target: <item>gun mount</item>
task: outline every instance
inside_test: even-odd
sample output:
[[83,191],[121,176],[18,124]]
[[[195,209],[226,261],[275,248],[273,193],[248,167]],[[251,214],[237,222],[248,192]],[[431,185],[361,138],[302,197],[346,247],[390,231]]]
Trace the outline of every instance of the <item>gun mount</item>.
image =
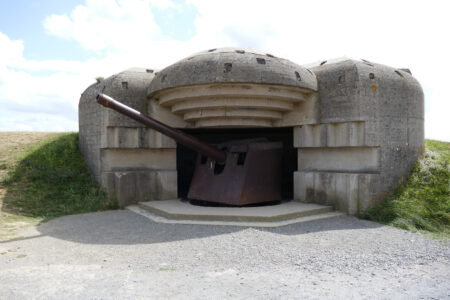
[[188,199],[239,206],[276,201],[281,201],[281,184],[282,142],[271,142],[266,139],[252,139],[226,142],[216,145],[211,145],[181,131],[160,122],[103,94],[97,94],[97,102],[105,107],[110,108],[170,137],[179,143],[197,152],[198,154],[194,173],[189,190]]

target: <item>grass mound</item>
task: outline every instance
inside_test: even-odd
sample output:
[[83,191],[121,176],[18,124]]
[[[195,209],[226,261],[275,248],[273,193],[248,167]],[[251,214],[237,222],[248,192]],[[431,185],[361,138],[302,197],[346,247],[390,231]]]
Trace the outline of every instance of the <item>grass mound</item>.
[[58,216],[116,208],[116,204],[110,201],[91,176],[83,159],[78,146],[78,134],[74,133],[57,135],[38,145],[34,145],[29,147],[18,162],[10,171],[7,177],[2,184],[7,190],[3,200],[3,210],[8,213],[28,217],[38,218],[44,221]]
[[404,229],[416,232],[416,231],[429,234],[435,237],[449,239],[450,233],[450,143],[427,140],[425,144],[426,148],[424,158],[419,161],[412,171],[406,182],[401,185],[390,198],[380,205],[373,208],[364,213],[363,218]]

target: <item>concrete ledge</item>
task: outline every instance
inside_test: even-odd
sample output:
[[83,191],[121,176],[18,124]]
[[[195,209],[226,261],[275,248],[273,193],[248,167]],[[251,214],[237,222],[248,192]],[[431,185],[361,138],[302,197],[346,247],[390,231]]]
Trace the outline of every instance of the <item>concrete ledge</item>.
[[121,148],[111,149],[100,149],[102,168],[102,172],[115,171],[127,171],[135,169],[166,170],[176,170],[176,149],[143,149]]
[[174,220],[190,220],[223,221],[246,222],[273,222],[293,219],[308,216],[328,213],[333,211],[332,206],[326,206],[309,203],[303,203],[292,201],[272,206],[250,207],[207,207],[191,205],[190,203],[178,199],[174,200],[139,202],[139,207],[166,218]]
[[342,147],[365,146],[365,122],[360,120],[361,121],[354,121],[338,122],[315,124],[308,124],[294,127],[294,147],[298,148],[321,147]]
[[331,218],[337,217],[344,216],[344,214],[340,212],[333,211],[333,212],[324,213],[296,218],[282,221],[260,222],[229,221],[220,221],[198,220],[180,220],[168,219],[164,217],[151,212],[136,205],[132,205],[127,207],[127,209],[157,223],[172,224],[195,225],[225,226],[261,227],[264,228],[277,227],[284,226],[292,224],[302,223]]
[[335,147],[321,148],[318,147],[314,148],[298,148],[298,171],[314,171],[358,173],[375,173],[380,172],[380,156],[381,158],[380,147]]

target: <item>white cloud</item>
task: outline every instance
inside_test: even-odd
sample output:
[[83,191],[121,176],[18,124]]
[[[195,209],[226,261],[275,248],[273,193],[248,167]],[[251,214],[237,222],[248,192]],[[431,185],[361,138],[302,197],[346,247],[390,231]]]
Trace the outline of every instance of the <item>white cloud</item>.
[[[0,92],[4,99],[26,106],[38,99],[43,103],[69,103],[75,109],[80,93],[98,76],[107,76],[130,67],[162,68],[184,57],[201,50],[226,46],[254,48],[286,58],[301,64],[343,56],[362,58],[392,66],[409,68],[424,87],[426,100],[426,137],[431,138],[450,140],[449,126],[444,113],[450,110],[446,87],[446,71],[450,68],[446,56],[450,51],[449,43],[446,38],[450,22],[446,15],[449,7],[446,1],[394,1],[380,0],[375,2],[349,1],[297,1],[279,0],[275,2],[266,0],[253,1],[231,0],[224,2],[205,0],[187,0],[199,11],[195,23],[196,33],[187,41],[175,40],[164,33],[155,21],[155,15],[161,11],[179,10],[181,6],[169,0],[95,0],[88,0],[68,14],[48,16],[43,22],[46,32],[57,37],[75,41],[87,50],[96,54],[95,58],[84,61],[26,60],[23,56],[23,41],[13,41],[0,32],[0,46],[3,52],[0,61]],[[31,75],[30,71],[53,71],[53,75],[43,76]],[[27,90],[20,90],[26,81]]]
[[158,26],[155,22],[151,4],[153,2],[158,8],[170,8],[172,5],[170,1],[164,1],[124,0],[115,1],[113,0],[88,0],[85,5],[79,5],[71,12],[70,16],[64,15],[52,15],[45,19],[43,24],[48,33],[62,38],[75,40],[81,44],[86,50],[103,51],[112,51],[123,50],[140,45],[144,42],[154,40],[160,41],[166,39]]
[[[47,69],[44,62],[27,61],[23,56],[23,41],[13,41],[0,31],[0,48],[5,55],[1,55],[0,68],[0,131],[15,130],[29,130],[52,131],[77,130],[77,96],[89,82],[81,78],[80,74],[66,73],[62,67],[56,67],[59,62],[51,62]],[[51,70],[56,72],[46,76],[31,75],[30,70],[38,71]]]
[[0,32],[0,48],[2,51],[0,57],[0,67],[4,68],[7,66],[15,65],[19,64],[23,62],[23,50],[24,46],[23,41],[13,41],[6,35]]
[[[447,71],[450,65],[446,58],[450,50],[450,43],[447,38],[450,21],[447,15],[450,5],[447,1],[400,1],[380,0],[375,2],[349,1],[289,1],[279,0],[275,2],[266,0],[254,1],[246,1],[230,0],[219,5],[215,1],[203,0],[189,0],[198,8],[200,16],[196,21],[197,35],[196,39],[204,40],[209,36],[216,36],[216,40],[226,41],[227,45],[246,46],[259,49],[291,60],[301,64],[338,57],[346,56],[365,59],[399,68],[406,67],[411,69],[414,75],[425,88],[426,121],[425,126],[426,137],[450,141],[449,123],[445,115],[450,109],[450,103],[446,86]],[[216,47],[212,45],[204,48]]]

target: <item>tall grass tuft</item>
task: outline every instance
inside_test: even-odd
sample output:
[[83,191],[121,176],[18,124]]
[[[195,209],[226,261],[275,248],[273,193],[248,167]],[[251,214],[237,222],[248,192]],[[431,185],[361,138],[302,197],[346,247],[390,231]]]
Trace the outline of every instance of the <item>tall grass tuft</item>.
[[367,211],[363,214],[363,218],[404,229],[412,231],[417,231],[430,234],[436,237],[450,239],[450,143],[427,140],[424,158],[419,161],[412,171],[405,183],[400,186],[391,197],[381,204]]

